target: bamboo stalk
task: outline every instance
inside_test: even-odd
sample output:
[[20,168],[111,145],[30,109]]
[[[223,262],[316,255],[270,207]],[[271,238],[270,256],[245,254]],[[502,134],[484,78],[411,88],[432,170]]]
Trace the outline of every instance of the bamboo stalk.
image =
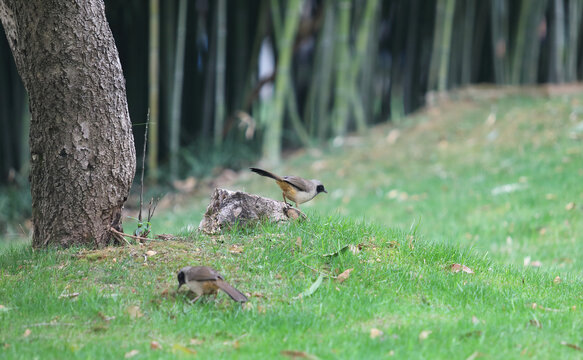
[[264,137],[263,148],[263,157],[269,164],[274,165],[279,164],[281,157],[281,149],[283,130],[283,121],[286,97],[286,92],[290,83],[290,78],[289,74],[290,70],[293,50],[293,44],[299,23],[301,6],[302,4],[300,0],[290,0],[288,3],[288,8],[286,13],[283,31],[279,43],[277,71],[274,100],[273,105],[273,114],[268,122]]
[[150,0],[149,37],[149,93],[150,125],[149,137],[148,141],[150,145],[150,150],[148,154],[148,177],[152,182],[157,178],[158,164],[158,143],[159,95],[159,0]]
[[448,73],[450,60],[450,55],[452,34],[453,22],[454,18],[455,0],[446,0],[444,16],[444,23],[442,43],[440,60],[439,64],[440,68],[439,68],[438,91],[443,92],[447,90]]
[[226,46],[226,37],[227,33],[226,14],[227,9],[226,0],[217,0],[217,45],[215,77],[215,91],[214,142],[215,146],[221,145],[223,140],[223,135],[225,112],[225,98]]
[[187,0],[179,0],[178,19],[176,30],[176,42],[173,85],[172,94],[171,116],[170,123],[170,177],[173,180],[177,178],[178,168],[178,154],[180,143],[179,134],[181,122],[182,92],[183,88],[184,61],[186,30]]
[[347,126],[350,113],[349,108],[351,92],[349,81],[350,64],[349,45],[350,17],[351,3],[349,0],[342,0],[337,2],[339,18],[338,28],[336,34],[336,79],[334,105],[333,126],[334,136],[344,136],[347,131]]

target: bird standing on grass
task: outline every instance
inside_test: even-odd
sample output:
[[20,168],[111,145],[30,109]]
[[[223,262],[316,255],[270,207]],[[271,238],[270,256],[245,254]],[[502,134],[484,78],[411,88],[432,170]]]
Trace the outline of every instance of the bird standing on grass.
[[281,177],[265,170],[257,168],[250,168],[250,170],[260,175],[274,179],[282,191],[284,202],[289,205],[286,199],[288,199],[294,202],[297,208],[299,208],[299,204],[304,203],[314,198],[318,194],[322,192],[327,193],[327,192],[323,185],[320,181],[315,179],[309,180],[296,176],[285,176]]
[[188,266],[181,269],[178,273],[178,279],[179,285],[177,291],[179,290],[182,285],[185,285],[197,295],[191,302],[192,303],[196,302],[202,295],[214,295],[216,296],[219,288],[232,298],[235,302],[244,302],[248,301],[247,297],[238,290],[233,287],[224,280],[223,276],[219,274],[216,270],[206,266],[196,266],[194,267]]

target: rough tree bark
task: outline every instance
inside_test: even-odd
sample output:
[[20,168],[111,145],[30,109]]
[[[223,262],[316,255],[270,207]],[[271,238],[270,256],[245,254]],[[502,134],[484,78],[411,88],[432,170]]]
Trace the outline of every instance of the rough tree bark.
[[32,213],[33,211],[33,247],[61,246],[66,247],[77,245],[102,247],[111,243],[110,226],[121,231],[121,209],[128,195],[135,171],[135,152],[126,98],[125,81],[114,40],[106,19],[103,0],[0,0],[0,17],[18,69],[30,97],[31,123],[30,130]]

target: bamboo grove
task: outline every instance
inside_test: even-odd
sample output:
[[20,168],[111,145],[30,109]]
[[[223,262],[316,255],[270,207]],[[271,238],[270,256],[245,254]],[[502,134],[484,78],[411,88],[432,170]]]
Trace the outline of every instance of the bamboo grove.
[[[583,63],[580,34],[583,0],[230,0],[105,0],[106,11],[119,51],[127,83],[128,99],[138,154],[141,150],[146,119],[150,119],[147,170],[151,178],[162,177],[172,179],[194,174],[202,158],[235,167],[245,165],[236,161],[262,158],[273,165],[280,162],[282,150],[322,144],[331,139],[341,140],[350,132],[364,133],[374,123],[394,121],[424,105],[427,95],[478,83],[522,85],[542,83],[574,82],[581,78]],[[7,185],[25,177],[28,160],[28,100],[15,68],[6,40],[2,34],[0,41],[0,184]]]

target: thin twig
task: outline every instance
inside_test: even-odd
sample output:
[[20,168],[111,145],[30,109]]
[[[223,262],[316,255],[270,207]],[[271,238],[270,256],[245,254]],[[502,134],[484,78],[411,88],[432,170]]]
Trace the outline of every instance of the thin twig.
[[313,271],[321,274],[328,277],[336,279],[338,276],[331,275],[331,274],[314,268],[308,265],[302,261],[300,260],[298,260],[300,263]]
[[[126,242],[127,245],[131,245],[131,243],[124,237],[118,233],[117,233],[112,232],[112,234],[117,240],[117,241],[121,243],[122,241]],[[112,227],[111,229],[115,230],[117,232],[117,230]]]
[[[129,237],[138,240],[151,240],[151,239],[139,236],[132,235],[121,232],[113,228],[110,228],[110,232],[111,231],[114,233],[123,237]],[[127,242],[127,241],[125,238],[123,239]],[[130,245],[129,243],[128,241],[128,243]]]
[[159,202],[160,198],[155,199],[157,200],[153,200],[153,204],[152,205],[152,200],[149,206],[148,217],[148,222],[150,222],[152,217],[153,217],[155,210]]
[[141,188],[140,193],[140,197],[139,212],[138,221],[141,222],[142,220],[142,216],[143,194],[144,177],[145,165],[145,161],[147,145],[147,138],[148,130],[150,119],[150,109],[148,109],[147,115],[147,119],[145,127],[144,141],[142,162],[141,177],[141,181],[140,186]]

